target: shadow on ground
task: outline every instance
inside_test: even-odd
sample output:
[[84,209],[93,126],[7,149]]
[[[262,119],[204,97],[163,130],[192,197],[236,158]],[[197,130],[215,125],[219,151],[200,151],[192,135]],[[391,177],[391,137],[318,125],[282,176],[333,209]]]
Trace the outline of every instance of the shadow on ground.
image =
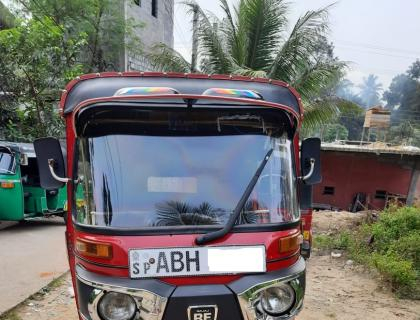
[[56,226],[61,226],[65,225],[63,218],[59,217],[53,217],[49,218],[44,218],[33,220],[28,220],[19,222],[9,221],[0,221],[0,232],[10,231],[17,232],[27,231],[31,231],[31,229],[41,229],[50,228]]

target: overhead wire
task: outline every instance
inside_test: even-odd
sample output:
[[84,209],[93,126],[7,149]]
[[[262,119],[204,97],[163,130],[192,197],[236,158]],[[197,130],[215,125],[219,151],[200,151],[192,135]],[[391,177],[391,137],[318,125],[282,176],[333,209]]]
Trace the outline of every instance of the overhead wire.
[[388,47],[381,46],[373,44],[360,43],[349,41],[337,40],[333,42],[344,45],[373,49],[387,52],[391,51],[403,53],[404,53],[412,55],[416,55],[420,56],[420,49],[419,51],[411,50],[406,50],[398,48]]
[[337,44],[339,45],[335,45],[335,47],[344,48],[344,49],[356,51],[365,53],[370,54],[384,56],[398,58],[408,59],[413,60],[419,57],[420,57],[420,53],[419,56],[415,55],[407,56],[409,55],[403,55],[393,54],[375,51],[372,51],[372,49],[355,48],[349,47],[345,45],[341,45]]

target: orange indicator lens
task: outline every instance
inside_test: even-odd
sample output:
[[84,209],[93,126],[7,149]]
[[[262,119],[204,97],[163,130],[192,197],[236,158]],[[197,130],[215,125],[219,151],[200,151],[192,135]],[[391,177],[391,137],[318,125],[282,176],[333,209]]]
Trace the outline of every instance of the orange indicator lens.
[[100,243],[77,239],[76,242],[76,250],[81,254],[85,256],[100,258],[111,259],[112,257],[112,245],[110,244]]
[[1,182],[1,188],[7,189],[11,189],[14,188],[14,183],[12,182]]
[[279,239],[279,252],[282,253],[298,250],[303,239],[302,235],[300,233],[296,233],[296,234],[286,237],[282,238]]

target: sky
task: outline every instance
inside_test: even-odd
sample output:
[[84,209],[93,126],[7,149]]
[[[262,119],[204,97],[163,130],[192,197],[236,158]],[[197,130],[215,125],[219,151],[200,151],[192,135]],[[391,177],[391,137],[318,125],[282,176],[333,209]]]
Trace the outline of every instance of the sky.
[[[357,85],[362,83],[363,78],[371,74],[377,75],[385,90],[395,75],[405,72],[416,59],[420,59],[420,0],[340,0],[330,9],[330,40],[335,44],[335,54],[342,60],[348,62],[349,67],[347,78]],[[174,48],[190,60],[191,50],[191,17],[185,14],[185,7],[180,3],[184,0],[175,0]],[[334,0],[290,0],[290,12],[291,26],[305,11],[321,8],[334,2]],[[223,15],[218,0],[196,0],[201,6],[219,16]],[[231,4],[235,4],[238,0],[227,0]]]

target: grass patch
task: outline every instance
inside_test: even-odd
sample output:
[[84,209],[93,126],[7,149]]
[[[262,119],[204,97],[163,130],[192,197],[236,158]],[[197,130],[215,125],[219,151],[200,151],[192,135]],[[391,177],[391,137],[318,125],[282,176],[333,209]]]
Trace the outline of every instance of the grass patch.
[[314,237],[314,247],[323,250],[346,250],[350,258],[360,263],[376,269],[399,297],[414,299],[420,299],[420,208],[410,207],[390,207],[382,212],[376,222],[363,224],[353,231],[344,231],[335,235],[319,235]]
[[63,285],[65,281],[65,277],[67,274],[67,273],[59,277],[54,279],[49,283],[47,287],[50,289],[55,289],[62,286]]
[[349,248],[351,242],[351,238],[352,236],[351,232],[345,231],[335,235],[322,235],[324,234],[314,236],[313,243],[314,248],[322,250],[331,250],[335,249],[340,250],[345,250]]
[[8,312],[7,312],[2,315],[0,315],[0,320],[22,320],[22,318],[16,313],[17,312],[13,310]]

